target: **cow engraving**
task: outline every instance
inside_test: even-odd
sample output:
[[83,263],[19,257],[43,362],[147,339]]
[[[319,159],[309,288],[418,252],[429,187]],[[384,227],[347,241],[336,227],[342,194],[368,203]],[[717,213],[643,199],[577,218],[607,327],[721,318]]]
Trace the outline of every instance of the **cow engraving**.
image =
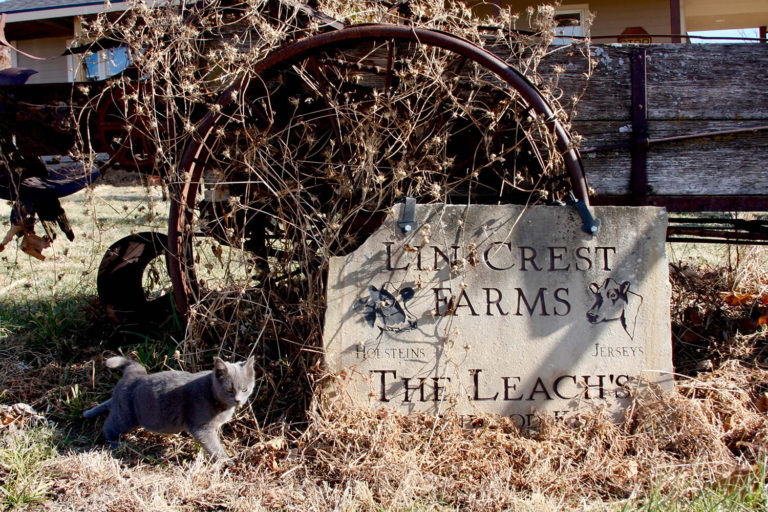
[[378,327],[381,334],[385,331],[401,332],[413,329],[417,326],[417,319],[407,310],[406,303],[416,294],[411,287],[402,288],[396,295],[387,290],[387,283],[379,289],[372,285],[368,287],[368,297],[357,300],[353,306],[353,311],[362,311],[364,317],[370,327]]
[[592,324],[620,320],[622,327],[632,340],[634,336],[635,324],[643,300],[642,296],[630,291],[631,282],[627,281],[620,283],[611,278],[607,278],[601,287],[592,282],[588,287],[595,297],[595,302],[586,314],[587,320]]

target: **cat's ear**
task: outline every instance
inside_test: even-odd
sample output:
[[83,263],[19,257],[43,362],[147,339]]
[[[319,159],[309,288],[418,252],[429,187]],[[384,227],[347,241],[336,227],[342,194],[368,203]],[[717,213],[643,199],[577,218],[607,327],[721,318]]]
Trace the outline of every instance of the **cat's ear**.
[[214,371],[217,379],[221,380],[228,372],[226,364],[223,360],[218,357],[214,357]]
[[255,361],[253,356],[250,356],[245,362],[241,363],[241,364],[244,368],[249,369],[252,371],[254,370],[254,363]]

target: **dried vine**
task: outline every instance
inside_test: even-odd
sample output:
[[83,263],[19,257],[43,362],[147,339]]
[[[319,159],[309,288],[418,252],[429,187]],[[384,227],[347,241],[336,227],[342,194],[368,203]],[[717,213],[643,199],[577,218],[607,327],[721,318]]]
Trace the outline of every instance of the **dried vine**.
[[[305,411],[312,386],[306,380],[319,373],[325,298],[325,270],[330,257],[351,252],[377,227],[397,199],[408,194],[423,202],[465,203],[532,203],[563,199],[568,179],[552,133],[518,93],[476,62],[436,46],[385,37],[326,46],[295,59],[264,68],[260,61],[285,43],[332,30],[340,24],[385,23],[442,30],[458,35],[503,57],[537,83],[544,82],[535,72],[553,39],[553,8],[527,12],[539,35],[516,33],[512,14],[493,21],[477,20],[463,4],[428,0],[409,3],[409,10],[382,2],[325,1],[317,11],[288,2],[212,0],[190,7],[171,4],[150,9],[140,2],[120,16],[101,16],[87,26],[81,43],[94,49],[119,45],[127,47],[134,66],[110,80],[82,114],[124,123],[125,135],[106,140],[126,163],[163,176],[174,200],[179,226],[176,247],[185,264],[184,277],[189,303],[189,322],[182,352],[193,367],[211,347],[224,354],[258,352],[263,384],[256,399],[266,413]],[[565,111],[551,94],[544,92],[562,122],[568,122]],[[185,154],[192,141],[204,139],[197,155]],[[82,141],[83,153],[91,151],[90,139]]]

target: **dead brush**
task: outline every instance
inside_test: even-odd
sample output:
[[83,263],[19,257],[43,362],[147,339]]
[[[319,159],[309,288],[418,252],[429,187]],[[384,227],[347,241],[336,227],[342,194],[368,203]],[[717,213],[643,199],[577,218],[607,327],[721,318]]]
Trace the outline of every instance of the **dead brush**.
[[[768,373],[732,360],[711,373],[703,372],[695,378],[679,378],[676,392],[667,395],[650,389],[636,397],[623,424],[615,424],[599,411],[581,413],[572,425],[544,418],[540,430],[520,432],[510,418],[481,417],[468,426],[466,419],[450,413],[442,417],[403,414],[393,411],[352,408],[342,401],[318,396],[305,424],[274,423],[262,426],[247,411],[225,436],[230,453],[238,453],[238,467],[226,471],[208,464],[188,438],[142,434],[128,438],[130,448],[116,454],[91,449],[85,454],[62,449],[45,460],[40,473],[46,477],[46,507],[52,510],[156,508],[164,506],[188,509],[211,507],[250,510],[257,506],[325,510],[347,507],[362,509],[405,509],[439,503],[467,510],[500,510],[532,506],[533,501],[548,510],[580,509],[584,504],[611,508],[625,502],[637,503],[654,493],[693,500],[703,488],[733,485],[759,474],[767,456],[768,418],[762,398]],[[64,370],[50,365],[42,370],[14,377],[35,386],[28,397],[39,411],[61,408],[55,390]],[[90,390],[91,367],[86,363],[70,380]],[[16,395],[22,388],[10,388],[4,379],[3,388]],[[31,380],[33,374],[46,378],[46,382]],[[31,428],[26,426],[17,433],[23,436]]]
[[671,313],[674,345],[675,365],[678,372],[690,375],[698,371],[710,371],[718,367],[722,362],[734,359],[742,361],[749,367],[766,368],[766,326],[768,322],[768,298],[766,294],[765,255],[761,247],[744,248],[728,247],[725,254],[729,260],[725,266],[713,266],[706,263],[698,264],[691,262],[672,262],[670,266],[670,277],[673,286],[672,307]]
[[[624,424],[617,425],[599,411],[582,413],[572,425],[544,418],[540,430],[521,433],[510,419],[490,416],[476,420],[472,427],[459,415],[440,417],[401,414],[393,411],[352,408],[340,401],[324,401],[312,415],[307,430],[296,439],[284,434],[245,451],[245,464],[275,475],[290,475],[289,481],[306,491],[314,486],[296,481],[324,482],[336,489],[356,489],[362,497],[384,508],[406,508],[413,503],[427,503],[439,496],[441,501],[466,510],[505,510],[535,495],[557,496],[563,509],[570,509],[579,503],[635,499],[653,492],[678,492],[681,481],[699,486],[717,485],[764,459],[762,444],[768,421],[745,392],[740,392],[734,383],[747,375],[730,364],[708,378],[689,381],[682,393],[664,394],[651,390],[637,397]],[[291,491],[282,494],[276,486],[269,491],[283,503],[291,503]],[[703,396],[690,396],[694,388]]]
[[[568,182],[563,161],[545,121],[534,115],[520,94],[476,63],[437,47],[392,40],[375,40],[350,47],[333,47],[301,60],[261,71],[259,61],[288,41],[324,32],[328,18],[310,16],[290,2],[216,0],[189,7],[168,3],[149,9],[142,1],[120,15],[99,17],[85,26],[79,45],[108,38],[127,47],[136,69],[114,77],[81,116],[98,116],[100,105],[112,105],[113,121],[123,124],[143,142],[113,141],[127,155],[133,154],[137,162],[151,161],[174,199],[180,234],[169,243],[183,252],[182,277],[189,304],[189,322],[180,351],[189,368],[205,367],[211,353],[256,354],[262,384],[255,397],[261,419],[302,418],[314,393],[311,378],[321,361],[326,269],[331,256],[349,253],[377,227],[397,199],[408,194],[423,202],[470,203],[515,202],[529,204],[565,199]],[[462,3],[425,0],[410,3],[410,13],[401,12],[384,2],[353,3],[328,0],[319,4],[319,10],[347,24],[379,22],[437,29],[459,35],[502,56],[542,87],[556,118],[568,126],[568,114],[537,69],[554,35],[554,10],[546,7],[526,13],[540,34],[517,34],[512,14],[499,22],[476,19]],[[178,169],[188,144],[196,136],[205,114],[219,117],[206,142],[199,182]],[[589,59],[589,44],[578,42],[573,48]],[[82,140],[82,153],[90,154],[89,140]],[[579,98],[566,99],[572,111]]]

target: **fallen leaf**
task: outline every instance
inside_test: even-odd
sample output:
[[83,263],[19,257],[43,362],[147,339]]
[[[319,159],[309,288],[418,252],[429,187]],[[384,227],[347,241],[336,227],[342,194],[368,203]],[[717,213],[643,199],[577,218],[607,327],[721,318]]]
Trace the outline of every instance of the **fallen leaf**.
[[762,393],[757,401],[756,406],[758,411],[762,413],[764,413],[768,412],[768,392],[763,392],[765,393]]
[[753,294],[747,293],[743,293],[734,292],[728,293],[723,295],[723,300],[727,305],[734,306],[738,306],[755,302],[757,296]]

